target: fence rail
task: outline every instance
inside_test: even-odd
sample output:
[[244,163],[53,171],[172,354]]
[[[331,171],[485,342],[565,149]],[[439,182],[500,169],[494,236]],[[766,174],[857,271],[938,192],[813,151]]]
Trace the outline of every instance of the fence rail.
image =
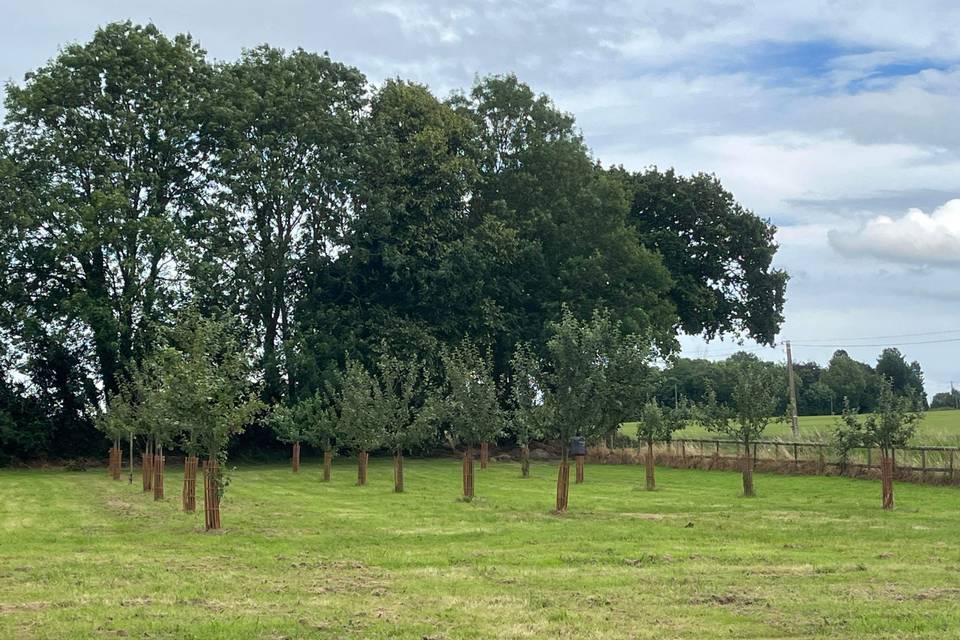
[[[778,440],[757,440],[750,443],[754,463],[778,463],[776,470],[821,474],[829,473],[829,469],[848,474],[864,474],[880,468],[880,457],[878,448],[856,448],[851,450],[845,463],[840,460],[832,444],[819,442]],[[915,445],[895,448],[892,453],[895,473],[902,477],[921,481],[946,482],[960,485],[960,447]],[[727,463],[741,458],[744,446],[742,442],[726,439],[694,438],[679,438],[656,445],[658,460],[662,463],[699,461],[710,464],[708,468],[714,468],[720,461]],[[616,461],[617,455],[609,449],[606,461]],[[621,455],[623,462],[628,459]]]

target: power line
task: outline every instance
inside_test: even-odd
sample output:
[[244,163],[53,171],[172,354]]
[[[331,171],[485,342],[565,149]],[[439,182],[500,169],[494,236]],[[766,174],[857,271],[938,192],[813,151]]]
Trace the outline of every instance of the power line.
[[947,338],[945,339],[905,342],[900,342],[895,344],[885,343],[877,343],[867,344],[859,343],[853,344],[849,343],[841,344],[823,344],[803,343],[791,341],[794,346],[798,346],[812,348],[818,347],[833,348],[839,348],[878,347],[892,347],[916,345],[960,342],[960,338]]
[[[870,336],[854,337],[820,338],[792,340],[793,344],[820,342],[848,342],[864,340],[871,340],[910,337],[918,337],[936,335],[960,333],[960,329],[951,329],[949,330],[944,330],[925,332]],[[871,345],[862,345],[865,346],[873,346]]]

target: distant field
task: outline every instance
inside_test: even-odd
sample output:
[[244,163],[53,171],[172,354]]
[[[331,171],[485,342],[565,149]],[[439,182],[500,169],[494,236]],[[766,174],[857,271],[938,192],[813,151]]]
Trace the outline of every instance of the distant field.
[[881,511],[879,483],[863,480],[757,474],[757,499],[741,498],[739,473],[658,469],[658,491],[642,491],[643,469],[630,465],[587,465],[587,483],[571,487],[569,515],[553,516],[556,465],[535,463],[531,479],[523,480],[516,463],[495,463],[476,474],[477,501],[459,502],[461,470],[457,460],[408,460],[406,494],[393,494],[391,461],[371,460],[369,487],[354,487],[355,469],[348,459],[337,462],[332,483],[321,483],[318,461],[308,459],[297,476],[285,466],[245,466],[234,472],[223,506],[223,533],[204,534],[202,513],[185,514],[179,511],[180,470],[169,468],[166,500],[157,504],[136,485],[110,481],[103,472],[0,471],[0,639],[74,639],[130,638],[220,640],[542,638],[589,640],[660,638],[950,638],[959,630],[960,494],[956,488],[897,484],[897,510]]
[[[926,413],[914,440],[915,444],[942,445],[960,446],[960,410],[939,410]],[[801,416],[799,419],[800,439],[812,441],[830,441],[839,416]],[[766,437],[771,438],[792,439],[789,422],[774,422],[767,428]],[[693,425],[677,433],[677,437],[695,438],[716,436],[698,425]],[[626,423],[621,430],[625,435],[636,437],[636,423]]]

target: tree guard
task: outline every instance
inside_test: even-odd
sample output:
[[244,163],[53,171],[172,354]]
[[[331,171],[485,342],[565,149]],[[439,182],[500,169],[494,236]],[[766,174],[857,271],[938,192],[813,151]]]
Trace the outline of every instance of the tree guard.
[[653,446],[652,442],[648,441],[647,446],[645,466],[645,486],[646,490],[651,491],[655,490],[656,486],[655,479],[655,466]]
[[403,469],[404,459],[402,453],[398,453],[394,457],[395,493],[402,493],[404,490],[404,467]]
[[488,465],[489,459],[489,443],[483,442],[480,446],[480,469],[486,469]]
[[322,480],[325,482],[329,482],[331,478],[332,464],[332,451],[326,450],[328,451],[324,451],[323,474]]
[[300,456],[301,446],[299,442],[295,442],[292,446],[292,469],[293,473],[298,473],[300,469]]
[[472,500],[474,497],[474,473],[473,456],[471,448],[466,447],[463,457],[463,496],[465,500]]
[[194,512],[196,509],[196,475],[198,463],[198,457],[191,454],[186,457],[184,463],[184,478],[182,496],[183,512]]
[[367,483],[367,469],[369,456],[368,452],[362,451],[358,453],[358,463],[357,486],[365,486]]
[[204,464],[204,498],[205,530],[217,530],[221,528],[220,513],[220,472],[218,463],[215,457],[211,456]]
[[558,471],[557,492],[555,510],[558,513],[565,513],[568,507],[569,485],[569,463],[566,452],[564,450],[560,463]]
[[165,459],[162,446],[160,446],[157,453],[154,455],[153,464],[153,492],[154,500],[157,501],[164,499],[164,473]]
[[529,477],[530,466],[529,449],[528,445],[521,447],[521,473],[522,477],[527,478]]
[[576,484],[582,484],[584,481],[584,467],[585,455],[575,455],[576,474],[576,478],[575,480]]

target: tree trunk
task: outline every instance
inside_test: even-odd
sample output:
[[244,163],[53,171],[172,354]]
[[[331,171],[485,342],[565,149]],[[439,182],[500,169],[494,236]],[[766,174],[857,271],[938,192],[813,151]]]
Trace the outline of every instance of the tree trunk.
[[367,467],[369,455],[367,452],[362,451],[358,453],[358,463],[357,486],[365,486],[367,483]]
[[480,469],[486,469],[488,464],[489,458],[489,443],[483,442],[480,446]]
[[886,450],[882,450],[881,469],[882,499],[882,508],[885,510],[890,510],[894,508],[893,475],[893,459],[887,454]]
[[152,490],[153,471],[152,469],[153,455],[150,443],[148,442],[143,453],[142,462],[142,471],[143,491],[148,492]]
[[404,492],[404,467],[403,469],[404,459],[402,453],[396,453],[394,457],[395,487],[395,492],[400,493]]
[[196,508],[196,473],[198,464],[198,460],[197,456],[191,454],[185,458],[184,467],[184,477],[182,497],[183,507],[183,512],[194,512]]
[[332,451],[326,450],[328,451],[324,451],[323,482],[329,482],[331,478],[332,462]]
[[566,447],[564,446],[558,472],[555,513],[565,513],[568,507],[569,485],[569,465]]
[[648,440],[647,443],[646,459],[645,464],[645,486],[646,490],[651,491],[656,490],[655,475],[655,470],[653,444],[652,440]]
[[743,488],[743,495],[746,497],[754,497],[753,468],[753,460],[751,455],[749,443],[747,443],[744,448],[741,459],[742,480]]
[[575,478],[575,484],[582,484],[584,481],[584,464],[585,456],[581,455],[576,455],[575,458],[576,473]]
[[115,458],[113,474],[113,479],[119,481],[121,478],[122,472],[123,456],[122,449],[118,442],[115,446]]
[[301,447],[299,442],[295,442],[292,446],[292,469],[293,473],[298,473],[300,469],[300,449]]
[[474,498],[474,470],[472,449],[468,446],[464,452],[463,461],[463,499],[469,501]]
[[204,468],[204,498],[205,530],[216,530],[221,528],[220,511],[220,475],[218,462],[215,457],[211,456],[205,461]]
[[530,470],[529,447],[524,445],[521,449],[521,473],[523,478],[528,478],[530,474]]
[[164,499],[164,473],[165,459],[163,455],[163,449],[161,445],[154,457],[153,470],[153,490],[154,500],[157,501]]

